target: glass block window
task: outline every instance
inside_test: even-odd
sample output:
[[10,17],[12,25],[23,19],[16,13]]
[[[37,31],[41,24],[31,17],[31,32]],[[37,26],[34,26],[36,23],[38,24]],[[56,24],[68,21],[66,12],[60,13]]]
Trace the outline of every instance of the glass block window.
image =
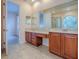
[[63,28],[66,29],[73,30],[77,30],[78,22],[77,18],[74,16],[66,16],[65,18],[64,16],[63,24]]

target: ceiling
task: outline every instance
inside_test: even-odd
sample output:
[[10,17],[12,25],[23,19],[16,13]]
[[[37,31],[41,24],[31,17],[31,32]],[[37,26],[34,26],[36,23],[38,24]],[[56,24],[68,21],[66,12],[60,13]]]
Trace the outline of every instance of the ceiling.
[[[74,0],[49,0],[49,2],[41,2],[37,7],[33,7],[33,5],[31,5],[35,11],[38,11],[50,8],[58,5],[63,4]],[[30,0],[8,0],[20,5],[24,3],[27,3],[25,4],[29,3],[29,5],[33,2]],[[45,1],[46,0],[44,0],[44,1]]]

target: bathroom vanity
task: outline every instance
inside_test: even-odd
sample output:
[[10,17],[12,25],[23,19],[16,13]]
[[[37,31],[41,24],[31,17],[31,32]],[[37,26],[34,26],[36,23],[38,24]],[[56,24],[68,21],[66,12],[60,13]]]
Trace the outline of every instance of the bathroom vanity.
[[55,54],[65,58],[68,59],[77,59],[78,55],[77,57],[78,53],[78,36],[76,32],[75,33],[73,32],[74,33],[69,33],[66,31],[58,31],[60,32],[56,31],[57,32],[53,31],[49,33],[49,51]]
[[42,45],[42,39],[44,38],[48,38],[49,42],[49,47],[48,45],[49,51],[50,52],[57,55],[67,59],[77,59],[78,55],[77,57],[78,53],[78,33],[73,31],[66,31],[54,29],[50,30],[49,32],[39,31],[31,31],[33,30],[29,31],[26,31],[25,34],[25,40],[29,43],[33,45],[38,47],[38,46]]

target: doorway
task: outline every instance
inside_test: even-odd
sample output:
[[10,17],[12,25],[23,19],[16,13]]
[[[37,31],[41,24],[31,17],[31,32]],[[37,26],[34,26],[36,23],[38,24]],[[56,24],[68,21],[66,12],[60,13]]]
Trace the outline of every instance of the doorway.
[[6,26],[7,31],[6,32],[6,39],[8,46],[18,44],[19,42],[19,6],[12,2],[9,2],[8,0],[7,5],[7,13]]

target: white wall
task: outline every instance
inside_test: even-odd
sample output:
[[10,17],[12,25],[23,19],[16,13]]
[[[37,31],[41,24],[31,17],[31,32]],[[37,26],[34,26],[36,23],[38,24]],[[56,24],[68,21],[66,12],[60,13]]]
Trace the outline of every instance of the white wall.
[[20,32],[19,36],[20,38],[20,43],[24,43],[25,41],[25,27],[29,27],[25,24],[26,15],[27,16],[32,14],[32,9],[31,11],[32,7],[26,3],[22,3],[21,5],[20,3],[20,11],[19,15],[20,19],[19,17],[20,21],[20,30],[19,28]]

